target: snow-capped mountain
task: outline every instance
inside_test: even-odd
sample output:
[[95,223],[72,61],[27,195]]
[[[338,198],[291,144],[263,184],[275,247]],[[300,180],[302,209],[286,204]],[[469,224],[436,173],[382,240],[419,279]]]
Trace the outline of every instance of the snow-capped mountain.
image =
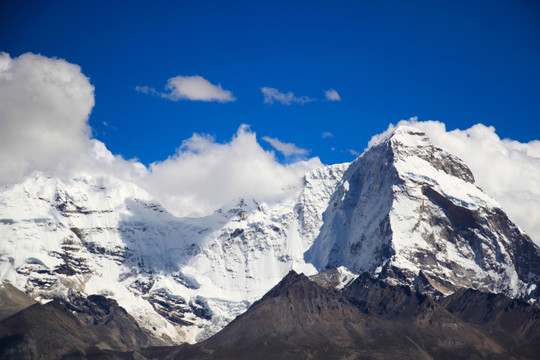
[[112,297],[144,327],[160,337],[168,338],[174,342],[188,341],[193,342],[207,337],[220,329],[277,283],[291,270],[315,273],[316,269],[302,258],[322,227],[322,214],[347,164],[327,167],[306,174],[303,185],[296,196],[280,203],[264,203],[244,198],[219,209],[209,216],[200,218],[176,218],[154,201],[150,195],[137,186],[106,175],[81,174],[65,179],[53,178],[37,172],[20,184],[2,189],[0,193],[0,279],[10,282],[37,299],[44,301],[55,297],[68,298],[73,289],[83,295],[97,294]]
[[358,274],[365,272],[384,278],[393,284],[419,285],[429,292],[447,295],[459,288],[471,288],[489,292],[503,293],[511,297],[532,297],[540,279],[540,252],[538,247],[509,220],[498,203],[474,184],[473,174],[461,160],[441,149],[433,146],[425,134],[412,127],[399,127],[387,138],[374,145],[350,165],[332,198],[323,219],[324,224],[318,237],[306,255],[306,260],[321,269],[343,266]]
[[540,249],[509,220],[496,202],[475,185],[473,176],[465,164],[450,154],[431,145],[424,134],[413,128],[402,127],[369,149],[353,163],[329,166],[306,174],[296,194],[280,202],[267,202],[251,199],[240,199],[217,210],[210,216],[198,218],[176,218],[140,187],[104,174],[78,174],[61,178],[35,173],[23,182],[0,190],[0,280],[9,282],[42,302],[57,297],[103,295],[114,299],[132,315],[142,327],[159,337],[176,342],[201,340],[218,331],[274,286],[291,270],[311,275],[328,268],[339,268],[322,280],[343,288],[364,271],[392,283],[413,286],[428,294],[445,295],[463,287],[533,299],[540,274]]

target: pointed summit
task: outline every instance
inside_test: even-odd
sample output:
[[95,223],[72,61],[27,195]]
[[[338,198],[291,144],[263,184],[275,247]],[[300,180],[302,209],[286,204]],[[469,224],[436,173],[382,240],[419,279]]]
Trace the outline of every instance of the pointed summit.
[[347,169],[323,216],[324,224],[318,237],[306,255],[306,260],[312,262],[320,270],[343,265],[358,274],[365,272],[384,278],[390,283],[414,286],[421,271],[424,277],[431,279],[435,287],[451,292],[463,287],[492,292],[501,292],[511,296],[530,296],[540,278],[540,249],[510,221],[498,203],[476,186],[470,169],[457,157],[431,144],[426,134],[412,127],[397,127],[394,131],[379,139]]
[[417,157],[429,163],[434,168],[447,174],[461,179],[467,182],[474,183],[475,179],[470,169],[464,164],[462,160],[451,154],[443,150],[432,145],[426,134],[417,129],[412,127],[400,126],[395,131],[391,138],[391,142],[394,153],[399,160],[404,161],[410,160],[411,157]]
[[391,149],[396,160],[407,161],[412,157],[417,157],[427,162],[434,168],[471,183],[475,182],[474,176],[469,168],[464,164],[462,160],[451,154],[433,145],[426,133],[414,127],[401,125],[392,130],[384,134],[370,143],[369,149],[386,145]]
[[369,144],[369,148],[375,147],[383,143],[388,142],[392,139],[403,146],[410,147],[425,146],[430,145],[429,139],[425,133],[419,129],[411,126],[399,125],[399,126],[389,129],[383,133],[373,137]]

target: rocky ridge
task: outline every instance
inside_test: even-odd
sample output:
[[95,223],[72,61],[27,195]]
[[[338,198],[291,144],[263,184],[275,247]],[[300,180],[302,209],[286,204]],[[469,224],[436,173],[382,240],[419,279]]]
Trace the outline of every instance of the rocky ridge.
[[443,298],[466,288],[536,301],[540,270],[540,249],[510,221],[496,202],[475,185],[473,175],[461,160],[431,144],[424,134],[413,128],[403,127],[371,147],[353,163],[325,167],[306,174],[295,195],[279,202],[240,199],[217,210],[210,216],[198,218],[175,218],[139,187],[104,174],[81,174],[57,179],[37,172],[22,183],[0,189],[0,279],[9,282],[41,302],[63,299],[69,304],[77,304],[96,296],[113,299],[131,315],[141,327],[163,341],[171,343],[201,341],[220,330],[276,284],[291,270],[311,275],[333,268],[338,270],[318,276],[317,284],[345,289],[362,273],[391,285],[402,286],[434,299]]
[[[437,300],[401,285],[391,285],[381,279],[375,279],[366,274],[360,276],[344,289],[337,290],[331,286],[323,287],[312,278],[291,272],[261,299],[252,305],[248,311],[237,318],[215,336],[199,344],[174,347],[145,349],[141,353],[148,359],[364,359],[532,359],[540,348],[540,309],[536,306],[501,295],[483,293],[476,290],[461,290],[446,299]],[[335,275],[335,270],[329,270],[324,276],[331,277]],[[472,310],[480,307],[483,311]]]

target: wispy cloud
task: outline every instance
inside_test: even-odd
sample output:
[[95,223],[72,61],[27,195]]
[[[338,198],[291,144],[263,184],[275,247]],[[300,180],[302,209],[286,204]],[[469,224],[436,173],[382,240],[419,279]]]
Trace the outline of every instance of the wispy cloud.
[[325,96],[327,100],[332,101],[341,101],[341,98],[337,91],[333,89],[328,89],[330,90],[325,90]]
[[329,132],[322,132],[321,134],[322,138],[331,138],[333,137],[333,133]]
[[356,157],[360,155],[361,154],[357,151],[353,149],[350,149],[348,150],[351,155],[356,156]]
[[160,92],[149,86],[136,86],[135,89],[138,92],[149,95],[153,95],[175,101],[182,100],[201,101],[212,102],[214,101],[223,103],[236,101],[236,100],[231,91],[223,89],[220,84],[217,85],[213,84],[201,76],[196,75],[194,76],[177,76],[169,79],[165,88],[166,92]]
[[138,92],[148,95],[154,95],[158,96],[161,94],[154,89],[154,88],[147,86],[136,86],[135,89]]
[[275,149],[280,152],[287,157],[294,155],[305,155],[309,152],[306,149],[298,148],[295,144],[291,143],[286,143],[282,142],[276,138],[272,138],[265,135],[262,139],[267,142]]
[[278,90],[274,88],[266,87],[262,87],[261,90],[264,96],[264,103],[271,104],[277,102],[286,105],[290,105],[294,103],[304,104],[305,103],[316,101],[316,99],[310,98],[306,96],[302,96],[298,97],[292,92],[283,93]]

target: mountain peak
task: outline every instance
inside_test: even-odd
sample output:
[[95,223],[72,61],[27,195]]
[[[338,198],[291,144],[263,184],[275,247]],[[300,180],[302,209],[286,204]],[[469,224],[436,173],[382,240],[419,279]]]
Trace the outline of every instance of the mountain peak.
[[415,162],[410,158],[415,157],[422,159],[435,169],[443,172],[451,176],[473,184],[475,180],[471,171],[463,161],[457,157],[440,148],[434,146],[427,135],[419,130],[412,127],[402,126],[396,129],[390,140],[394,154],[397,159],[409,163],[406,165],[414,165],[410,162]]
[[426,146],[431,145],[429,139],[425,133],[415,127],[407,126],[402,125],[395,128],[393,132],[389,138],[394,142],[399,142],[404,145],[412,147],[419,146]]
[[[432,145],[425,133],[413,127],[401,126],[372,142],[370,147],[348,168],[336,190],[324,215],[324,224],[318,237],[305,257],[321,271],[338,266],[345,266],[356,274],[364,272],[387,279],[388,283],[414,286],[420,275],[433,280],[433,287],[452,291],[464,287],[493,292],[501,292],[513,297],[534,297],[531,292],[540,278],[540,250],[509,220],[496,201],[475,185],[473,174],[460,158]],[[526,259],[520,255],[522,243],[532,258]]]
[[410,146],[421,145],[425,145],[425,143],[429,143],[429,139],[425,133],[419,129],[412,126],[400,125],[389,129],[381,134],[374,136],[371,140],[368,145],[368,149],[375,147],[383,143],[390,141],[394,141],[399,142],[404,145]]
[[401,175],[411,174],[416,173],[420,170],[422,172],[428,171],[432,168],[472,184],[476,181],[471,171],[462,160],[446,151],[433,145],[426,133],[415,127],[401,125],[373,138],[370,142],[368,148],[360,157],[364,157],[373,152],[381,152],[386,153],[386,160],[396,164],[396,170],[401,170]]

